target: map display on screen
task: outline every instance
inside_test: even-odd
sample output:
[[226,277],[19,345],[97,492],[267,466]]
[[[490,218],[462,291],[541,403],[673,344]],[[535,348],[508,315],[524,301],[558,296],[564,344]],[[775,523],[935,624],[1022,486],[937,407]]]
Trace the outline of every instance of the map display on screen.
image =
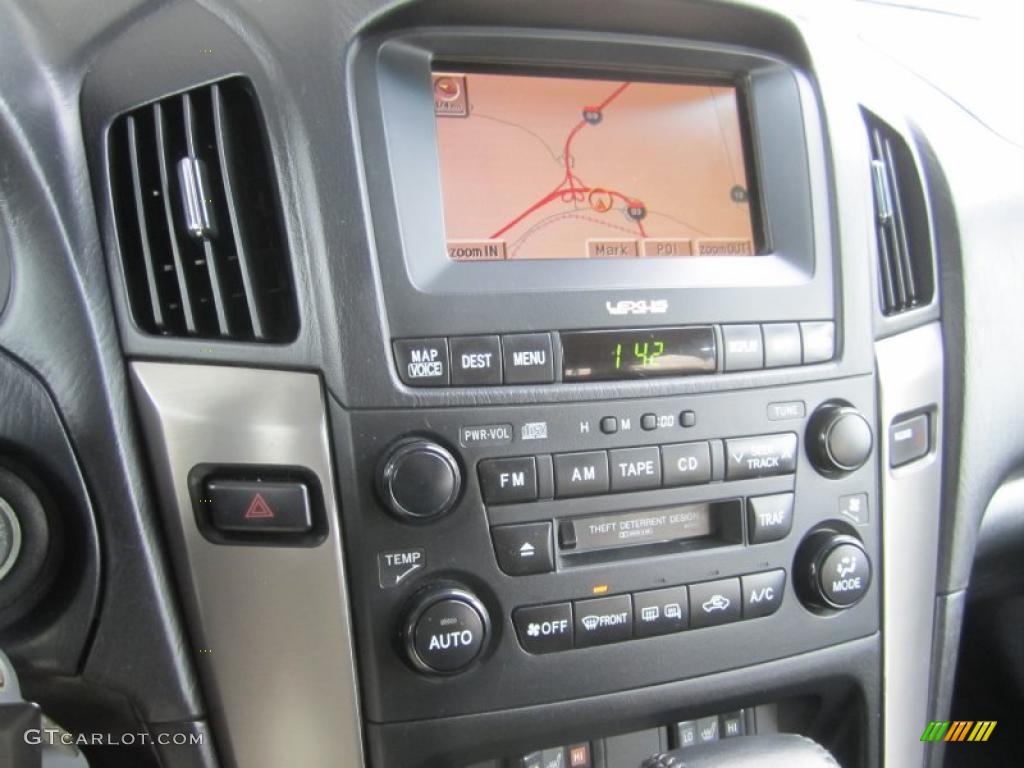
[[652,258],[755,256],[749,190],[736,89],[732,86],[640,82],[434,71],[433,86],[448,257],[460,261],[523,259]]

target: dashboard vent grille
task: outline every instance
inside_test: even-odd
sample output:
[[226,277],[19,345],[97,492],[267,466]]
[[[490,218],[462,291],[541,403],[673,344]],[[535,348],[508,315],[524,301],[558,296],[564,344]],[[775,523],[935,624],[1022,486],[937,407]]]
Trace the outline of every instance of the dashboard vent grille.
[[894,130],[872,115],[866,114],[871,150],[871,167],[874,195],[882,312],[887,316],[898,314],[930,303],[934,295],[935,279],[931,251],[927,211],[916,163],[908,145]]
[[298,327],[297,309],[276,184],[258,104],[246,79],[235,77],[157,101],[119,117],[112,126],[109,153],[119,245],[132,314],[139,328],[151,334],[245,341],[286,342],[295,339]]

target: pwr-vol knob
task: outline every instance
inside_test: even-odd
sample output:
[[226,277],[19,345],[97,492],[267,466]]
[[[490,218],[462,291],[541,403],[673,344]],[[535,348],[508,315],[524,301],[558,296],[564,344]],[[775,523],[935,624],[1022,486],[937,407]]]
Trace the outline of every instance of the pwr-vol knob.
[[858,410],[847,403],[835,402],[822,405],[813,415],[808,424],[806,442],[809,458],[820,473],[830,476],[842,475],[854,471],[864,465],[871,453],[873,445],[873,436],[870,424]]
[[456,505],[462,486],[462,476],[458,462],[446,448],[430,440],[418,438],[411,438],[401,441],[392,447],[382,462],[378,474],[378,491],[383,502],[397,518],[407,521],[423,521],[443,515]]
[[403,631],[406,652],[411,663],[417,670],[431,674],[450,675],[459,673],[472,666],[484,649],[490,630],[490,623],[487,610],[476,596],[466,590],[455,588],[442,588],[422,593],[415,598],[407,616]]

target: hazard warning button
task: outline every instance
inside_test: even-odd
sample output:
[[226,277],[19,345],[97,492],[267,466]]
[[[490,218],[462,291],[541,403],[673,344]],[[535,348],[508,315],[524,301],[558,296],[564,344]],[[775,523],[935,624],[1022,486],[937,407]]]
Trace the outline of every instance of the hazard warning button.
[[209,479],[205,485],[205,495],[199,502],[212,526],[221,532],[272,533],[305,533],[311,531],[313,525],[309,490],[304,482],[275,480],[270,481],[219,479]]

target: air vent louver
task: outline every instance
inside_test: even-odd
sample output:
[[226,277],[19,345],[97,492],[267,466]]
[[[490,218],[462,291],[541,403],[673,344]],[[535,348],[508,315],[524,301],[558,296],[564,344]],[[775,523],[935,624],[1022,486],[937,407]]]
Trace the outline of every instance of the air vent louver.
[[275,179],[257,101],[246,80],[236,77],[163,99],[119,117],[112,127],[109,152],[119,244],[132,314],[138,326],[147,333],[243,341],[287,342],[295,338],[299,322]]
[[872,115],[865,114],[870,139],[872,180],[874,191],[882,313],[887,316],[898,314],[930,303],[933,299],[935,278],[931,250],[927,211],[914,157],[906,143],[894,130]]

